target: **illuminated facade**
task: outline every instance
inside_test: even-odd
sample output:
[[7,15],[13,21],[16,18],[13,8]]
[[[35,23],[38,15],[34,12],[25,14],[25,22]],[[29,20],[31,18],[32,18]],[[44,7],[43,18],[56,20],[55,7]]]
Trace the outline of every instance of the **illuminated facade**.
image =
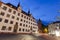
[[56,32],[57,30],[60,34],[60,21],[55,21],[57,22],[54,22],[48,25],[48,30],[50,34],[56,34]]
[[30,13],[30,12],[27,13],[21,9],[20,5],[19,3],[17,7],[16,7],[9,3],[6,3],[0,2],[0,32],[7,33],[36,33],[38,30],[37,24],[35,19]]

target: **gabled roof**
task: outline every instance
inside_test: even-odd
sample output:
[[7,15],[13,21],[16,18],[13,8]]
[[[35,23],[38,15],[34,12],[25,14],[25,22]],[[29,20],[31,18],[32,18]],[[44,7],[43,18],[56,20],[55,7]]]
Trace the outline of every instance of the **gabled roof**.
[[60,23],[60,21],[56,21],[49,24],[49,25],[57,23]]
[[58,23],[60,23],[60,21],[55,21],[57,22],[53,22],[53,24]]
[[[21,13],[22,13],[30,17],[31,15],[31,14],[26,12],[22,10]],[[31,18],[36,19],[34,17]]]
[[5,4],[15,9],[16,9],[18,8],[10,3],[7,3]]
[[28,13],[22,10],[21,13],[26,14],[24,15],[28,15]]
[[[13,9],[17,10],[18,7],[20,7],[20,3],[18,3],[17,7],[10,3],[3,3],[2,1],[3,4],[8,5],[8,6],[13,8]],[[29,9],[28,13],[22,10],[21,9],[21,13],[22,13],[30,17],[31,16],[30,11]],[[34,17],[31,18],[36,19]]]

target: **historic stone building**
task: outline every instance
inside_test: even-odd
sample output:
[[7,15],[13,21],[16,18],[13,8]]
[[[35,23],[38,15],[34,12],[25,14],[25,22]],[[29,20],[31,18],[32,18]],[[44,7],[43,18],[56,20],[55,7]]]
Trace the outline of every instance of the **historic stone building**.
[[6,33],[37,33],[38,29],[38,27],[35,19],[30,13],[29,11],[28,13],[22,10],[20,6],[20,2],[17,7],[9,3],[6,3],[0,2],[0,33],[3,33],[1,32]]
[[39,18],[37,22],[38,26],[38,32],[41,33],[42,33],[42,23],[40,19]]
[[60,21],[55,21],[57,22],[54,22],[48,25],[48,28],[49,34],[56,34],[56,31],[58,34],[58,31],[60,35]]

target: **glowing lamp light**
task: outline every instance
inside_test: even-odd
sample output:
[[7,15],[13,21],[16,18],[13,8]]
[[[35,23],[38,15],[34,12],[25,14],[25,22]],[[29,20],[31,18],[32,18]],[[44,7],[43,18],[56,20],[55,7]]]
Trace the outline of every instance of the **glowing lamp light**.
[[44,30],[44,31],[46,34],[48,30],[47,29],[46,27]]

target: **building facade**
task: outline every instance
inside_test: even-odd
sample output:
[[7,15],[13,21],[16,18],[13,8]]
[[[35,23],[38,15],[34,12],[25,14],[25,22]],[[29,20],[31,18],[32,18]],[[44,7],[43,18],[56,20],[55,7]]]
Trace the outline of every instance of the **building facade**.
[[17,7],[16,7],[13,5],[9,3],[6,3],[0,2],[0,32],[7,33],[36,33],[38,30],[37,24],[35,19],[29,12],[27,13],[21,9],[20,5],[19,3]]
[[54,22],[48,25],[48,30],[50,34],[56,34],[56,31],[58,34],[58,31],[60,35],[60,21],[55,21],[57,22]]

